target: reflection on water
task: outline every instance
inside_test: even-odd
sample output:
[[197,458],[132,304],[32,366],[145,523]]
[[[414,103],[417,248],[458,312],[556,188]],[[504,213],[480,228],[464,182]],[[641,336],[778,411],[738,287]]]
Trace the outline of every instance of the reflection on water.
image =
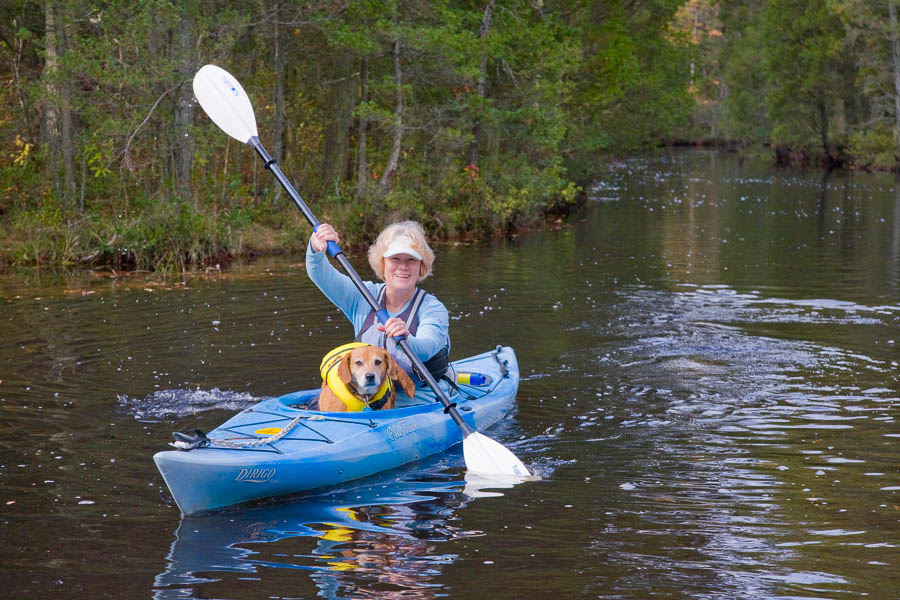
[[197,584],[219,590],[232,576],[245,580],[274,568],[307,571],[320,596],[329,598],[371,596],[381,597],[428,598],[445,595],[440,580],[444,567],[457,558],[451,553],[442,552],[444,542],[485,535],[479,531],[461,529],[456,512],[465,506],[469,495],[460,493],[464,482],[447,478],[435,470],[426,481],[421,470],[417,474],[369,479],[365,483],[319,496],[277,502],[200,517],[183,517],[166,559],[167,569],[155,578],[154,593],[155,598],[180,598],[194,596]]
[[[560,231],[524,235],[483,245],[439,246],[435,275],[425,286],[449,306],[455,357],[473,354],[501,343],[515,347],[522,372],[517,413],[488,432],[545,478],[510,488],[482,488],[466,478],[460,450],[325,494],[181,520],[150,458],[179,430],[211,427],[261,398],[316,386],[322,352],[349,340],[345,320],[309,283],[299,265],[275,261],[218,277],[162,286],[0,279],[0,522],[2,577],[10,597],[329,597],[401,596],[613,598],[900,598],[900,218],[900,189],[892,175],[782,172],[717,153],[691,152],[618,163],[600,174],[594,199]],[[364,273],[364,256],[350,256]]]
[[[817,300],[785,300],[719,286],[692,286],[665,291],[636,288],[621,293],[636,314],[653,315],[644,323],[631,322],[618,334],[631,340],[605,356],[616,368],[619,387],[607,380],[612,406],[606,402],[595,414],[579,415],[582,427],[606,429],[610,417],[626,435],[615,445],[626,457],[652,440],[657,455],[627,459],[627,481],[618,487],[629,494],[630,514],[639,515],[630,528],[617,518],[614,532],[631,540],[643,532],[666,531],[672,553],[646,548],[650,558],[629,542],[627,552],[615,552],[616,560],[654,571],[668,567],[682,586],[696,586],[697,570],[704,571],[717,588],[742,597],[766,597],[789,591],[797,596],[859,590],[858,577],[891,582],[884,568],[898,564],[897,501],[885,487],[885,482],[897,482],[897,446],[885,440],[897,431],[898,391],[897,354],[866,354],[845,336],[839,343],[797,334],[807,327],[874,328],[890,347],[900,306]],[[844,569],[845,551],[854,553],[855,573]],[[591,546],[603,556],[612,550],[603,539]]]

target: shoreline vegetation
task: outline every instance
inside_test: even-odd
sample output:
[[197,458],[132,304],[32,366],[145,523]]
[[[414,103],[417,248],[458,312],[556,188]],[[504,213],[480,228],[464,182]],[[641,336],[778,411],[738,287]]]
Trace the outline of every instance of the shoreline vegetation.
[[210,2],[11,0],[0,11],[0,273],[15,267],[46,266],[171,274],[223,267],[233,260],[271,254],[301,255],[310,229],[251,150],[219,132],[192,98],[191,78],[203,63],[220,64],[240,79],[257,110],[261,139],[322,222],[332,222],[342,233],[346,249],[364,247],[385,224],[396,219],[418,219],[436,240],[467,240],[549,225],[578,206],[601,161],[668,146],[713,146],[790,165],[830,169],[897,170],[900,145],[900,38],[895,0],[628,0],[508,0],[409,0]]

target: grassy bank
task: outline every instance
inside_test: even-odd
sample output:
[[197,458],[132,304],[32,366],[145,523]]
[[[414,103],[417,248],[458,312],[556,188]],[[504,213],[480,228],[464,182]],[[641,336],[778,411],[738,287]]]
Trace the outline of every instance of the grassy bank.
[[162,272],[185,271],[225,262],[232,258],[260,253],[291,252],[301,247],[306,232],[289,213],[281,215],[282,227],[252,220],[255,210],[232,209],[217,211],[186,204],[141,203],[89,211],[67,210],[49,199],[33,209],[16,211],[0,221],[0,245],[3,249],[3,266],[73,266]]
[[[119,271],[149,271],[162,274],[197,270],[217,265],[224,266],[233,259],[275,254],[300,254],[304,252],[311,228],[285,195],[272,193],[263,199],[236,198],[226,203],[210,201],[196,203],[137,200],[129,202],[92,202],[87,210],[65,205],[48,196],[0,212],[0,269],[21,266],[104,268]],[[370,243],[384,225],[399,219],[418,219],[436,239],[486,236],[501,231],[540,224],[547,215],[566,211],[577,202],[578,186],[557,179],[549,188],[525,189],[509,186],[502,194],[471,182],[452,193],[443,186],[431,194],[396,193],[359,199],[340,194],[309,203],[320,221],[333,223],[342,234],[345,247]]]

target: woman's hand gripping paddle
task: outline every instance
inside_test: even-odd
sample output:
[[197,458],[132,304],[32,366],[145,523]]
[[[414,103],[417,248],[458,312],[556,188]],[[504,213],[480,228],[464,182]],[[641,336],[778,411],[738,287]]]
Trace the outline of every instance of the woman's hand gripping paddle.
[[[243,88],[237,80],[226,71],[214,65],[206,65],[197,72],[193,81],[193,90],[201,106],[214,123],[228,135],[253,147],[264,161],[266,169],[270,170],[315,230],[320,223],[284,175],[276,162],[263,147],[258,138],[256,121],[252,106]],[[521,461],[509,450],[497,442],[479,433],[466,423],[439,385],[413,352],[406,338],[396,341],[407,355],[462,432],[464,456],[468,470],[486,476],[501,476],[523,478],[529,477],[530,473]],[[389,316],[378,304],[335,242],[328,241],[328,255],[336,259],[383,324]]]

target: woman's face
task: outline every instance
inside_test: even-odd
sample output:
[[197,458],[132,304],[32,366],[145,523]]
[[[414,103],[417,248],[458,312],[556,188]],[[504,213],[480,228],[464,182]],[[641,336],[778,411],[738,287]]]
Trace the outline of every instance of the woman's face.
[[414,289],[418,281],[421,261],[407,254],[401,254],[384,258],[384,278],[386,283],[389,288],[399,292],[408,291]]

